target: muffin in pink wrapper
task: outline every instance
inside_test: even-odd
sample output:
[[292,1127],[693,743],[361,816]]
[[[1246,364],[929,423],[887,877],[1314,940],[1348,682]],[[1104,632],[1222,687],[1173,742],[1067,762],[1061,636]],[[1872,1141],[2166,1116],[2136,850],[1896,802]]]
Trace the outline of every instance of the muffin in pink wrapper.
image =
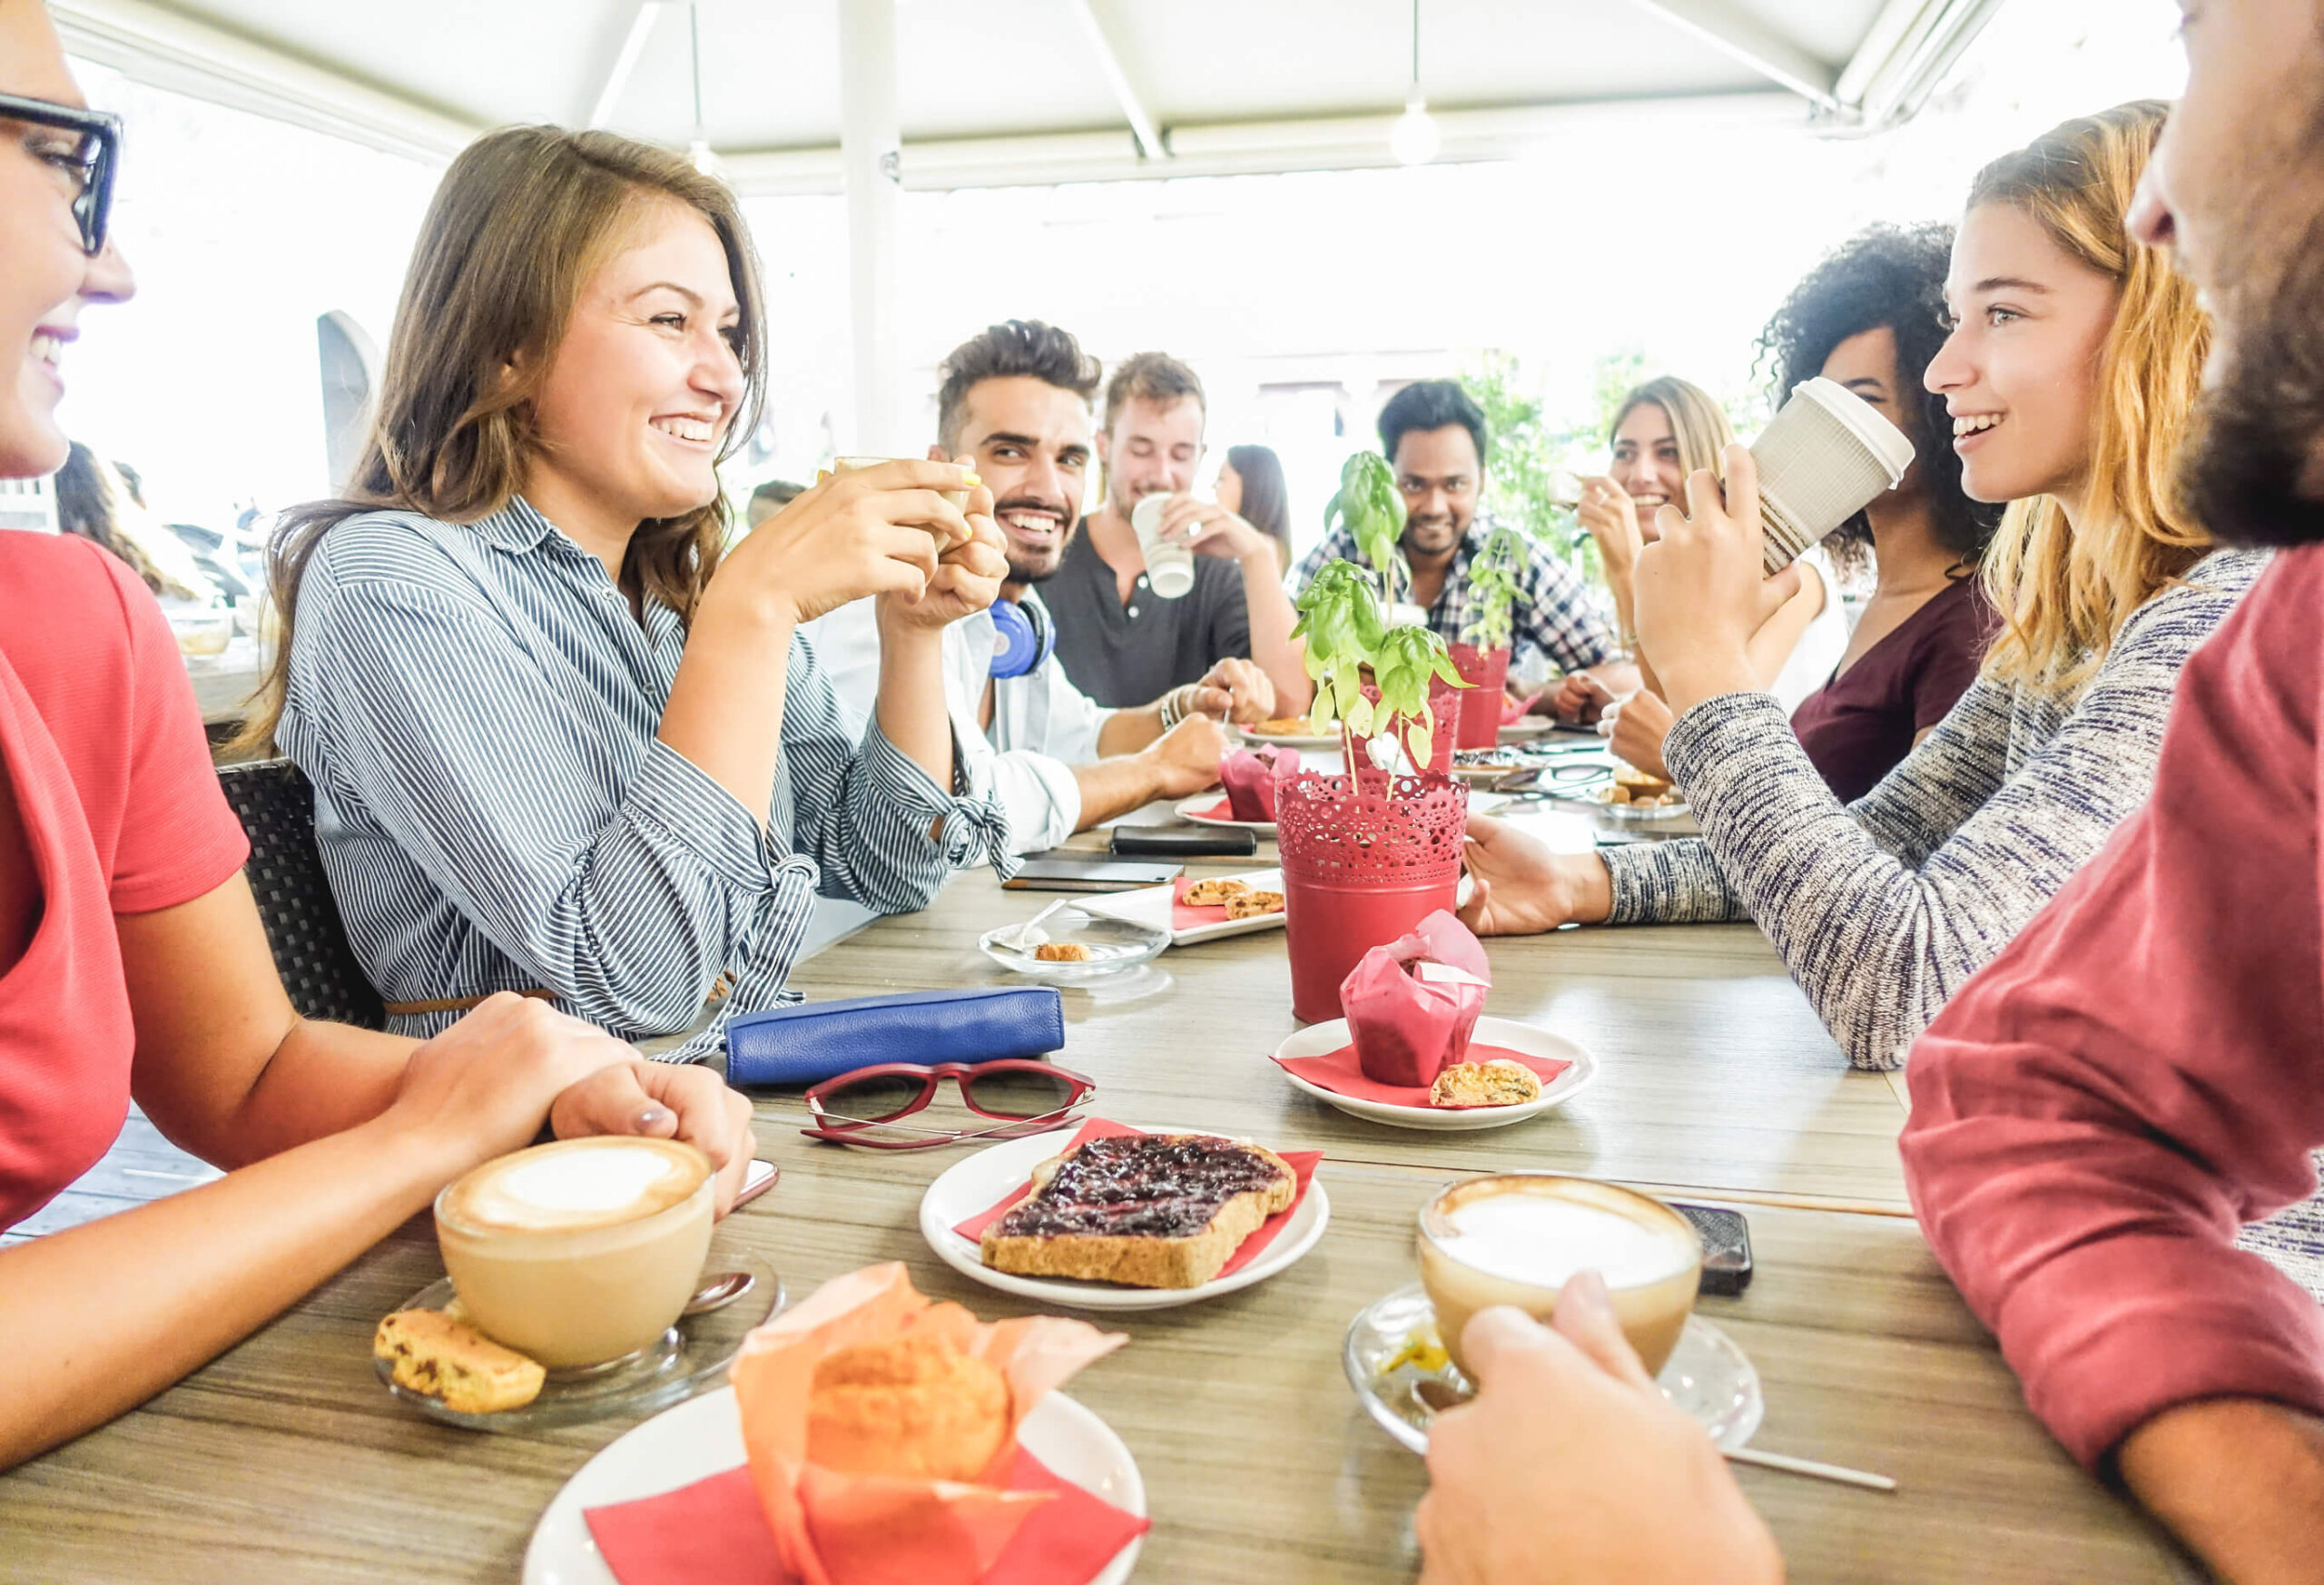
[[1358,1063],[1366,1078],[1382,1084],[1423,1088],[1432,1085],[1443,1067],[1462,1058],[1490,987],[1490,969],[1481,943],[1452,913],[1441,910],[1425,917],[1409,935],[1368,951],[1341,986],[1341,999]]
[[1220,776],[1235,821],[1273,823],[1277,820],[1277,792],[1280,784],[1301,773],[1301,757],[1296,751],[1271,745],[1256,750],[1236,749],[1221,762]]

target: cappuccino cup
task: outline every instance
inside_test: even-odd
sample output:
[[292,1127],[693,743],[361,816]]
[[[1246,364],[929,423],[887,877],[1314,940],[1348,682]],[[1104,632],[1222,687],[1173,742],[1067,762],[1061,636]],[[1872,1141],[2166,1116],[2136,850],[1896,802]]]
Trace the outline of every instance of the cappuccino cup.
[[1196,581],[1192,549],[1185,544],[1165,541],[1161,537],[1164,516],[1170,496],[1157,493],[1141,497],[1135,506],[1129,517],[1145,560],[1148,587],[1157,598],[1178,599],[1191,592]]
[[646,1348],[674,1323],[694,1291],[712,1236],[714,1187],[710,1162],[695,1147],[674,1140],[606,1135],[537,1146],[480,1165],[445,1188],[435,1200],[434,1216],[443,1261],[469,1321],[494,1339],[556,1371],[597,1365]]
[[1477,1311],[1497,1304],[1512,1304],[1541,1321],[1551,1316],[1560,1287],[1581,1270],[1595,1270],[1604,1281],[1621,1330],[1650,1374],[1659,1373],[1675,1348],[1695,1300],[1702,1255],[1699,1236],[1683,1216],[1648,1196],[1591,1180],[1539,1173],[1512,1173],[1469,1179],[1446,1187],[1421,1212],[1418,1253],[1423,1282],[1433,1305],[1439,1334],[1454,1364],[1468,1374],[1461,1345],[1463,1330]]

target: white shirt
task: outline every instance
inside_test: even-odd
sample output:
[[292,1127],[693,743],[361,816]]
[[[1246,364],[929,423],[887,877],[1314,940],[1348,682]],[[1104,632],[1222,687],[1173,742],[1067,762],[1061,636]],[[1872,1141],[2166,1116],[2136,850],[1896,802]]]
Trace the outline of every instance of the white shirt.
[[1776,696],[1787,716],[1810,694],[1828,684],[1847,647],[1850,634],[1836,570],[1822,546],[1812,546],[1797,559],[1804,576],[1819,576],[1825,589],[1823,605],[1803,634],[1768,691]]
[[[1012,853],[1036,852],[1059,844],[1078,829],[1082,811],[1078,785],[1068,767],[1098,760],[1098,733],[1110,714],[1076,688],[1053,658],[1023,677],[993,679],[990,667],[999,635],[990,612],[978,612],[949,626],[941,636],[947,700],[968,764],[964,767],[975,793],[995,792],[1010,822]],[[801,627],[842,702],[868,721],[876,705],[881,650],[872,600],[865,599],[840,608]],[[987,681],[993,684],[994,707],[990,729],[980,733],[976,725]],[[1038,594],[1029,589],[1019,605],[1041,608]]]

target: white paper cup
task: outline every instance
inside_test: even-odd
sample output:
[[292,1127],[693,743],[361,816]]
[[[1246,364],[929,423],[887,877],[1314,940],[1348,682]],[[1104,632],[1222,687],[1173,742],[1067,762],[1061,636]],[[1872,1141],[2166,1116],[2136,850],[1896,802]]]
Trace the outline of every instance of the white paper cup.
[[1148,590],[1158,598],[1177,599],[1191,592],[1196,580],[1192,548],[1183,544],[1165,541],[1160,537],[1165,510],[1170,497],[1157,493],[1142,497],[1133,508],[1130,522],[1137,537],[1146,565]]
[[1803,382],[1750,448],[1758,465],[1761,513],[1765,537],[1764,567],[1770,576],[1839,527],[1880,494],[1900,483],[1915,456],[1910,439],[1869,405],[1836,382],[1820,377]]

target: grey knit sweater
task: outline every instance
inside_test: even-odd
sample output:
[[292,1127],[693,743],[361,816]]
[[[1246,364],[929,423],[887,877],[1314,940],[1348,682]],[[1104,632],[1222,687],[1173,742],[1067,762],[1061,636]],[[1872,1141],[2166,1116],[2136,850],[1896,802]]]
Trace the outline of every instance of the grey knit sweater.
[[1756,920],[1856,1067],[1898,1068],[1907,1047],[1965,980],[1996,955],[2149,793],[2174,686],[2184,660],[2219,625],[2266,564],[2265,552],[2216,550],[2132,615],[2093,677],[2073,696],[1979,678],[1929,737],[1866,796],[1845,809],[1829,792],[1768,694],[1737,693],[1707,700],[1675,721],[1663,754],[1704,831],[1703,838],[1614,848],[1601,854],[1612,876],[1613,924]]

